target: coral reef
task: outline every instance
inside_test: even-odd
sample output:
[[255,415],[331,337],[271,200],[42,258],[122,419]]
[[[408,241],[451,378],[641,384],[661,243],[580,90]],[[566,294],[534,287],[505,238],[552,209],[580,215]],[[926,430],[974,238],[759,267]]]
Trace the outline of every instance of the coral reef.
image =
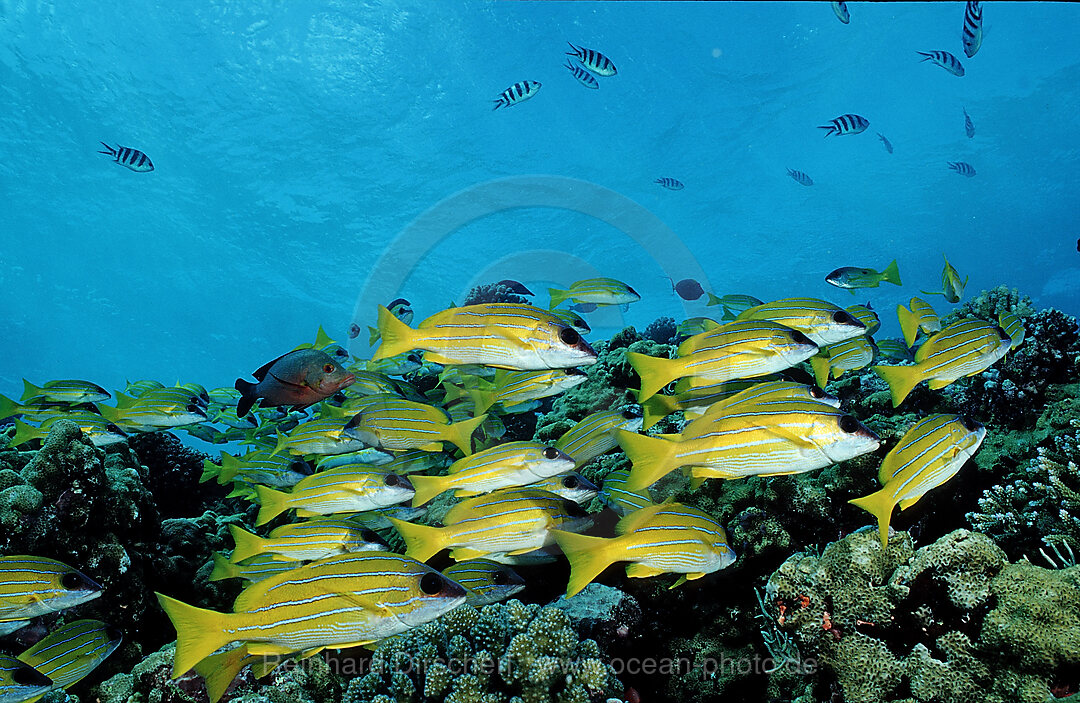
[[647,326],[643,334],[645,338],[661,344],[673,344],[677,334],[677,323],[672,317],[662,317],[655,320]]
[[466,306],[487,303],[502,303],[531,304],[530,300],[513,292],[510,287],[496,283],[473,287],[469,292],[461,305]]
[[511,600],[504,604],[489,605],[479,610],[465,605],[436,621],[380,643],[371,660],[369,673],[350,682],[342,703],[390,703],[417,700],[457,703],[514,701],[518,703],[587,703],[597,696],[621,694],[622,688],[594,640],[580,639],[565,611],[554,607],[543,608]]

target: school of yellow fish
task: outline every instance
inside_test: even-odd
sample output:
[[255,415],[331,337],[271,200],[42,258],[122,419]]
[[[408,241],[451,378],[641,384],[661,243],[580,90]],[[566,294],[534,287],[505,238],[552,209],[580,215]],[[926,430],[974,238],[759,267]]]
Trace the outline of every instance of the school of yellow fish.
[[[707,296],[707,305],[723,308],[723,319],[692,318],[679,325],[681,341],[672,359],[626,354],[641,380],[637,406],[601,409],[578,422],[555,442],[503,441],[506,415],[534,411],[542,401],[583,383],[597,355],[567,312],[630,304],[640,299],[633,287],[602,277],[550,290],[550,310],[529,304],[493,303],[449,308],[412,326],[412,308],[403,299],[379,310],[370,360],[355,360],[320,329],[316,339],[265,364],[233,389],[138,381],[114,395],[89,381],[61,380],[26,387],[19,402],[0,396],[0,418],[16,417],[15,446],[42,438],[59,418],[74,420],[99,447],[134,433],[182,428],[206,442],[241,444],[248,451],[205,462],[203,480],[232,485],[231,494],[259,504],[254,526],[229,525],[235,544],[232,554],[215,554],[211,580],[239,578],[247,585],[228,613],[202,609],[157,593],[178,634],[173,676],[193,670],[204,677],[214,702],[246,665],[261,677],[285,659],[303,659],[324,650],[372,644],[436,618],[463,603],[493,603],[526,587],[511,565],[549,561],[565,554],[572,568],[566,596],[573,596],[615,562],[625,562],[629,578],[677,574],[675,585],[722,569],[736,560],[722,525],[696,507],[653,499],[652,486],[674,472],[694,490],[707,480],[805,473],[878,450],[882,441],[823,390],[829,381],[889,354],[903,363],[873,365],[872,370],[888,383],[895,407],[923,380],[934,390],[987,369],[1023,341],[1023,324],[1003,315],[999,326],[971,317],[943,326],[930,304],[916,296],[896,310],[905,341],[874,344],[879,318],[867,305],[843,307],[812,297],[763,302],[748,295]],[[851,502],[875,515],[885,545],[894,506],[906,509],[954,475],[981,444],[986,430],[972,418],[933,414],[915,423],[885,457],[878,472],[882,490]],[[16,658],[0,656],[0,701],[29,701],[81,679],[119,645],[120,635],[102,622],[74,621]],[[100,586],[73,568],[39,556],[0,556],[0,636],[43,614],[75,606],[100,595]],[[617,447],[633,462],[630,472],[613,472],[599,489],[574,471]],[[612,537],[585,535],[594,519],[582,506],[597,496],[621,516]],[[899,278],[893,261],[885,278],[866,268],[834,276],[860,288]],[[418,522],[429,503],[446,492],[459,499],[435,526]],[[403,378],[423,365],[437,365],[439,385],[424,392]],[[646,434],[659,420],[676,411],[686,416],[679,434]],[[942,294],[959,301],[964,285],[947,261]],[[781,373],[806,363],[817,385],[785,381]],[[395,529],[408,547],[404,555],[391,552],[378,532]],[[441,573],[424,563],[445,549],[456,563]]]

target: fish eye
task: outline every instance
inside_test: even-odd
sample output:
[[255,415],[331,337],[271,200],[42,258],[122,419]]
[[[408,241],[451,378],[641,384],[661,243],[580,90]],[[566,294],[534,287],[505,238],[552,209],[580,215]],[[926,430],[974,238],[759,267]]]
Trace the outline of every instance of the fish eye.
[[16,684],[22,686],[47,686],[53,684],[52,680],[34,668],[28,665],[23,665],[13,671],[10,679]]
[[809,392],[811,396],[816,399],[820,399],[824,398],[826,394],[822,389],[817,386],[811,386]]
[[962,415],[959,419],[961,424],[968,430],[974,432],[982,428],[984,426],[967,415]]
[[561,341],[568,346],[575,346],[580,340],[580,336],[577,331],[570,327],[565,327],[560,330],[559,335]]
[[186,409],[190,412],[197,413],[201,413],[201,408],[193,403],[188,405]]
[[573,475],[569,475],[564,477],[562,481],[562,485],[566,488],[573,489],[578,487],[579,483],[577,476]]
[[559,450],[553,447],[545,447],[542,452],[542,454],[545,459],[552,460],[556,459],[560,454]]
[[803,345],[817,345],[811,340],[802,332],[795,330],[790,331],[791,338],[796,344]]
[[586,514],[583,508],[579,504],[572,500],[568,499],[563,499],[562,506],[567,515],[574,517],[580,517]]
[[122,433],[121,429],[116,425],[112,423],[106,424],[106,430],[109,432],[118,433]]
[[850,324],[854,322],[853,317],[845,311],[841,310],[835,312],[832,316],[833,321],[839,324]]
[[1011,338],[1009,334],[1005,330],[999,326],[996,326],[995,328],[999,336],[1003,341],[1011,343]]
[[382,543],[382,541],[378,534],[372,530],[368,529],[362,529],[360,535],[362,541],[370,543]]
[[410,353],[407,357],[408,361],[419,364],[421,362],[421,358],[418,354],[414,353]]
[[624,410],[621,414],[623,418],[628,420],[641,418],[641,414],[639,410],[635,408],[629,408]]
[[344,402],[347,398],[344,392],[340,391],[332,395],[332,399],[337,402]]
[[493,573],[492,578],[492,583],[495,585],[503,585],[508,583],[509,579],[507,574],[502,569]]
[[84,581],[75,571],[64,574],[61,580],[61,585],[67,590],[76,590],[84,585]]
[[635,295],[639,295],[633,287],[627,286],[627,290],[632,294]]
[[332,363],[328,363],[323,365],[323,372],[329,374],[333,372],[334,370],[334,366]]
[[855,433],[860,427],[860,423],[853,417],[849,415],[843,415],[839,421],[839,426],[842,431],[849,434]]
[[436,573],[429,572],[422,577],[419,584],[421,591],[428,595],[434,595],[440,593],[444,587],[444,581],[442,577]]
[[397,486],[400,482],[399,477],[395,474],[387,474],[384,478],[384,484],[387,486]]

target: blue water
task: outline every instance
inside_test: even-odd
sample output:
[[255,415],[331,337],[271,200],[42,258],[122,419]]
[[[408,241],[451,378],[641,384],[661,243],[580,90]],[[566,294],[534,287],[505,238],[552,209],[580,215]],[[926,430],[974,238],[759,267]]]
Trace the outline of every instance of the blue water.
[[[718,294],[749,293],[765,299],[799,295],[872,303],[895,335],[894,304],[939,285],[943,252],[970,282],[968,296],[1003,282],[1029,293],[1037,303],[1080,314],[1080,195],[1076,137],[1080,132],[1080,8],[1072,4],[988,4],[983,48],[968,60],[960,43],[963,3],[851,4],[851,25],[838,22],[828,4],[765,4],[260,2],[160,3],[0,0],[0,171],[2,267],[0,390],[17,393],[20,379],[87,378],[113,389],[139,377],[222,386],[315,335],[318,324],[343,341],[349,324],[373,321],[375,303],[405,295],[421,318],[463,298],[470,286],[512,276],[539,290],[596,274],[622,278],[644,295],[629,311],[593,317],[596,340],[623,325],[711,312],[677,299],[665,277],[695,276]],[[869,290],[855,298],[824,283],[824,274],[841,265],[882,267],[897,257],[905,286]],[[619,72],[587,91],[562,66],[567,40],[604,52]],[[157,166],[150,174],[130,172],[97,154],[99,140],[142,149]],[[493,112],[491,101],[510,84],[528,79],[544,83],[535,99]],[[870,119],[862,135],[823,138],[816,126],[848,111]],[[935,49],[951,51],[966,65],[967,76],[956,78],[915,54]],[[979,175],[968,180],[946,169],[946,160],[973,163]],[[806,171],[817,184],[806,189],[785,174],[788,167]],[[685,191],[667,191],[652,182],[667,175],[685,182]],[[962,107],[973,117],[977,136],[965,138]],[[896,151],[888,155],[874,132],[886,134]]]

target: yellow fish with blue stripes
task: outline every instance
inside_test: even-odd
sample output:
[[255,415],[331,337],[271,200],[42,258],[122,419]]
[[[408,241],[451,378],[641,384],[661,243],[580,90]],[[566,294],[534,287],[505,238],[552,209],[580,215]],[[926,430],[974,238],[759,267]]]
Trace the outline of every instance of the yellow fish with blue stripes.
[[631,490],[626,487],[630,472],[623,470],[618,470],[609,473],[603,478],[600,493],[601,500],[610,508],[622,517],[629,513],[655,504],[647,488]]
[[116,425],[97,414],[83,411],[73,411],[43,419],[38,427],[34,427],[18,419],[14,421],[16,431],[9,442],[9,446],[16,447],[33,440],[43,440],[57,421],[64,420],[74,422],[79,428],[91,441],[96,447],[104,447],[127,439],[127,434]]
[[568,598],[581,591],[612,563],[623,561],[631,562],[626,568],[627,576],[633,578],[650,577],[666,573],[677,573],[682,575],[675,585],[698,578],[726,567],[735,561],[735,554],[729,544],[725,530],[713,517],[698,509],[677,503],[664,503],[632,512],[623,517],[616,526],[617,538],[594,537],[557,530],[553,531],[556,541],[570,562],[571,572],[566,593]]
[[845,372],[861,369],[873,363],[876,351],[874,343],[869,337],[861,336],[823,347],[818,355],[810,358],[809,362],[814,373],[816,382],[820,388],[824,388],[831,376],[834,380],[841,377]]
[[898,443],[885,457],[879,470],[879,480],[884,488],[867,496],[848,501],[877,517],[882,545],[887,547],[891,515],[897,503],[903,511],[912,506],[926,493],[951,479],[978,449],[985,437],[986,431],[982,425],[968,418],[947,414],[936,414],[919,421],[902,436]]
[[550,477],[534,483],[529,486],[550,492],[583,505],[598,495],[599,487],[594,484],[579,473],[573,472]]
[[602,277],[578,281],[570,285],[568,289],[549,288],[550,308],[555,308],[567,299],[577,304],[590,303],[597,305],[627,305],[641,299],[639,294],[631,287],[625,283],[616,279]]
[[523,578],[507,565],[487,559],[478,558],[458,562],[442,570],[443,575],[458,583],[467,590],[466,603],[477,608],[504,600],[523,590],[527,584]]
[[254,582],[295,568],[300,564],[290,561],[282,561],[272,553],[265,553],[249,557],[236,564],[230,563],[229,558],[218,552],[212,552],[213,569],[207,581],[213,582],[234,578],[238,578],[248,582]]
[[270,553],[277,559],[287,561],[310,561],[344,553],[385,550],[386,545],[376,533],[348,520],[329,518],[318,518],[303,522],[284,525],[271,531],[266,539],[253,534],[233,523],[228,526],[236,547],[229,558],[232,563],[242,563],[247,559],[261,554]]
[[23,379],[24,391],[20,401],[29,403],[40,402],[50,402],[70,404],[89,403],[95,403],[107,400],[112,396],[109,392],[100,386],[88,381],[73,379],[55,380],[46,382],[39,386]]
[[894,408],[899,406],[915,386],[922,381],[927,381],[930,389],[934,390],[942,388],[963,377],[975,375],[985,370],[1002,358],[1011,347],[1012,341],[1008,334],[999,327],[980,319],[968,318],[953,323],[932,336],[917,350],[914,359],[916,364],[909,366],[876,365],[871,369],[889,384]]
[[472,434],[486,419],[486,414],[454,423],[443,409],[393,396],[384,395],[366,397],[357,414],[344,426],[344,436],[360,441],[365,445],[387,450],[399,451],[418,449],[434,452],[442,451],[444,441],[452,443],[467,455],[472,453]]
[[942,273],[942,290],[934,292],[926,291],[921,291],[927,295],[941,295],[950,303],[958,303],[962,297],[965,288],[969,280],[969,275],[961,283],[959,274],[944,255],[945,263]]
[[424,350],[426,361],[446,365],[477,364],[520,371],[576,367],[596,363],[596,353],[575,329],[550,312],[525,304],[491,303],[447,309],[428,318],[412,329],[383,307],[379,308],[379,325],[382,341],[372,360],[379,360],[413,350]]
[[[19,660],[33,667],[52,680],[52,689],[67,689],[87,676],[115,651],[122,641],[123,635],[118,629],[97,620],[78,620],[61,626],[18,656]],[[28,699],[27,703],[35,702],[37,697]]]
[[408,478],[362,465],[349,465],[317,472],[300,481],[287,494],[262,485],[255,485],[255,491],[260,508],[255,525],[263,525],[287,510],[296,510],[296,517],[309,517],[339,513],[368,511],[410,500],[416,493]]
[[827,301],[811,298],[790,298],[770,302],[747,309],[739,315],[738,320],[762,320],[771,321],[801,332],[817,345],[822,346],[839,342],[868,333],[866,326],[847,311]]
[[909,307],[905,307],[901,304],[897,304],[897,316],[905,342],[909,348],[913,346],[920,330],[924,333],[929,335],[941,330],[941,324],[939,316],[928,303],[917,297],[912,297],[909,302]]
[[28,624],[32,618],[75,607],[101,596],[101,586],[79,571],[59,561],[42,557],[23,555],[0,556],[0,636],[13,632]]
[[874,335],[880,328],[880,319],[868,302],[866,305],[856,304],[846,307],[845,311],[852,315],[853,317],[866,326],[866,336]]
[[4,654],[0,654],[0,703],[22,703],[26,701],[35,700],[49,691],[53,688],[52,680],[39,672],[31,666],[15,658]]
[[999,325],[1009,336],[1011,340],[1010,350],[1015,349],[1022,344],[1025,338],[1026,332],[1023,322],[1018,316],[1012,313],[1001,312],[998,316]]
[[642,417],[640,411],[633,406],[618,410],[600,411],[589,415],[576,423],[557,440],[554,446],[574,459],[575,467],[581,467],[618,446],[614,433],[618,428],[636,432],[642,427]]
[[516,371],[498,370],[492,383],[488,384],[475,380],[468,380],[466,387],[473,395],[477,413],[484,413],[493,405],[498,404],[505,413],[517,413],[530,411],[538,407],[541,399],[559,394],[584,382],[588,378],[583,371],[573,368],[535,371]]

